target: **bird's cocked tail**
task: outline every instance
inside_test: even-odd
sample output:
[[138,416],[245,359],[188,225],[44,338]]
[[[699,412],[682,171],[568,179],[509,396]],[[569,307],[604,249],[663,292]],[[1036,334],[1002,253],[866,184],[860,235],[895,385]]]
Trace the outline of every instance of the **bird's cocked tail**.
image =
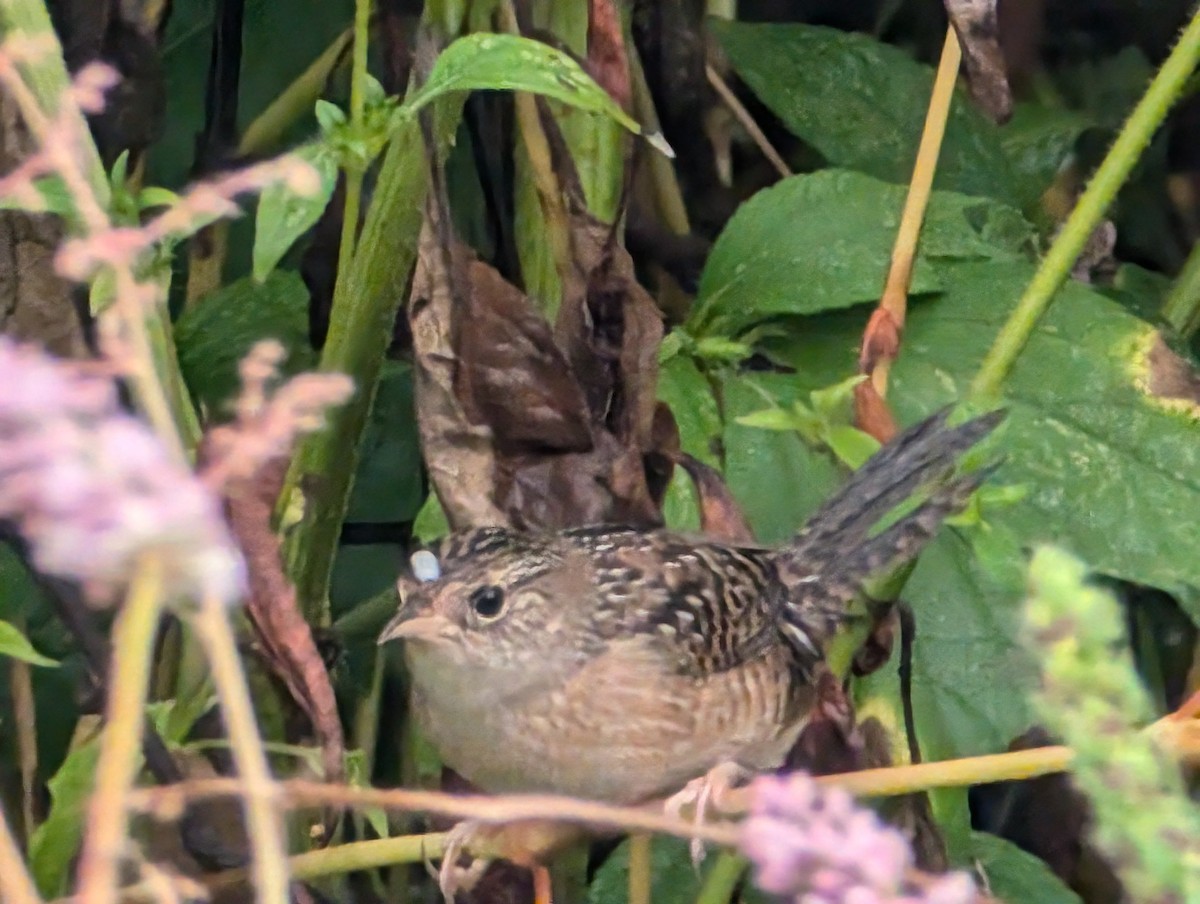
[[[1006,414],[997,410],[955,426],[946,426],[950,411],[946,408],[897,436],[859,469],[807,523],[791,542],[777,550],[777,565],[782,582],[789,590],[783,618],[793,629],[819,642],[828,638],[845,618],[848,603],[862,591],[865,582],[915,557],[936,534],[944,520],[965,507],[971,495],[994,469],[995,465],[967,473],[956,473],[956,463],[960,456],[990,434]],[[924,500],[883,530],[870,533],[886,515],[924,489]]]

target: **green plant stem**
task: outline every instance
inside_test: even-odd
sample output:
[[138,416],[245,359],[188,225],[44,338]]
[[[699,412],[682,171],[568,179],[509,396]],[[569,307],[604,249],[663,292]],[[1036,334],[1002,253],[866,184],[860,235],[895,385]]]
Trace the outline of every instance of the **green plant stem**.
[[6,904],[43,904],[27,869],[19,847],[7,821],[3,808],[0,806],[0,899]]
[[696,904],[728,904],[732,900],[733,894],[745,870],[747,862],[742,856],[731,851],[721,851],[707,875],[696,900]]
[[192,619],[192,624],[209,660],[214,688],[220,704],[233,758],[244,787],[242,793],[253,858],[253,873],[256,898],[261,904],[285,904],[289,901],[287,851],[282,821],[275,807],[279,797],[278,789],[271,775],[259,733],[253,706],[227,612],[218,600],[205,600]]
[[972,395],[985,402],[996,398],[1014,363],[1098,224],[1145,148],[1177,99],[1200,59],[1200,10],[1196,10],[1177,43],[1131,114],[1043,260],[1032,280],[984,360],[971,388]]
[[145,718],[146,696],[150,677],[154,640],[162,608],[163,562],[156,554],[143,555],[114,626],[104,729],[101,739],[93,792],[87,808],[87,825],[78,866],[80,904],[116,904],[118,893],[119,869],[128,827],[128,796],[141,767],[141,747]]
[[1162,307],[1162,316],[1182,338],[1189,339],[1200,327],[1200,243],[1197,243],[1192,249],[1182,270],[1172,287]]
[[285,537],[285,557],[296,584],[302,610],[311,622],[325,620],[329,581],[338,539],[360,453],[359,445],[378,386],[383,360],[397,313],[404,298],[407,276],[414,263],[428,180],[424,144],[416,121],[400,125],[387,150],[354,258],[345,278],[337,282],[345,291],[335,292],[327,341],[321,357],[321,370],[351,375],[357,385],[354,399],[330,416],[330,427],[308,438],[292,462],[280,504],[286,511],[302,485],[309,490],[301,521]]
[[[427,181],[422,139],[416,121],[408,121],[396,129],[385,154],[375,192],[356,248],[353,237],[359,218],[362,174],[347,173],[347,194],[339,263],[326,345],[321,356],[321,370],[348,374],[356,382],[355,398],[331,416],[329,428],[307,438],[292,461],[277,511],[286,511],[297,499],[302,484],[310,493],[299,506],[304,515],[284,539],[284,557],[297,588],[300,607],[310,623],[323,624],[328,622],[328,589],[340,531],[347,508],[360,453],[360,443],[378,387],[382,364],[409,271],[414,262]],[[369,14],[369,0],[357,0],[351,112],[362,123]]]

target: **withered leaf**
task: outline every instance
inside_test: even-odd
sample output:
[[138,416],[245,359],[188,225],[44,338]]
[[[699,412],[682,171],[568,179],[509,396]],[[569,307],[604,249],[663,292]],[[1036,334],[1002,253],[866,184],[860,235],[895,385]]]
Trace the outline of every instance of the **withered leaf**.
[[944,0],[947,13],[958,37],[967,71],[971,95],[978,105],[995,123],[1004,123],[1011,117],[1013,102],[1007,75],[1007,70],[998,35],[997,0]]
[[344,777],[345,742],[334,691],[311,629],[299,608],[295,589],[283,571],[280,539],[271,526],[274,502],[282,485],[285,462],[278,461],[251,480],[236,480],[227,490],[226,505],[231,526],[243,552],[248,572],[249,594],[246,611],[268,664],[309,718],[322,753],[322,763],[325,781],[341,781]]

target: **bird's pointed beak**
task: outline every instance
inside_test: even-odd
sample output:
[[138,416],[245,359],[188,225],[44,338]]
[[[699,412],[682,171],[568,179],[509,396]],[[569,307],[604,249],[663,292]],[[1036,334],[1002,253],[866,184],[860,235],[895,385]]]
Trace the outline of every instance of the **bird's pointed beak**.
[[429,607],[414,613],[407,612],[402,609],[383,629],[378,642],[381,645],[397,639],[424,640],[434,640],[445,635],[452,626],[451,621],[444,616],[433,612]]

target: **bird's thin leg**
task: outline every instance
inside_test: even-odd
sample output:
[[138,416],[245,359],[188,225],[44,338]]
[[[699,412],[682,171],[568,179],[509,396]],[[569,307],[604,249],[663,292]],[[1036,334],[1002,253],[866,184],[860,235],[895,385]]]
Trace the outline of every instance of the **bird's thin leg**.
[[460,867],[457,862],[466,845],[479,829],[479,825],[471,821],[465,821],[457,824],[448,832],[438,876],[438,884],[447,903],[452,904],[455,900],[455,892],[461,889],[469,891],[478,881],[489,864],[489,859],[475,858],[468,867]]
[[[684,807],[693,804],[693,823],[698,826],[706,821],[710,804],[715,804],[719,811],[724,795],[753,776],[751,772],[735,762],[729,761],[715,766],[704,775],[691,781],[680,791],[668,798],[665,804],[665,812],[679,818]],[[697,868],[705,857],[704,843],[699,837],[691,839],[690,848],[693,863]]]

